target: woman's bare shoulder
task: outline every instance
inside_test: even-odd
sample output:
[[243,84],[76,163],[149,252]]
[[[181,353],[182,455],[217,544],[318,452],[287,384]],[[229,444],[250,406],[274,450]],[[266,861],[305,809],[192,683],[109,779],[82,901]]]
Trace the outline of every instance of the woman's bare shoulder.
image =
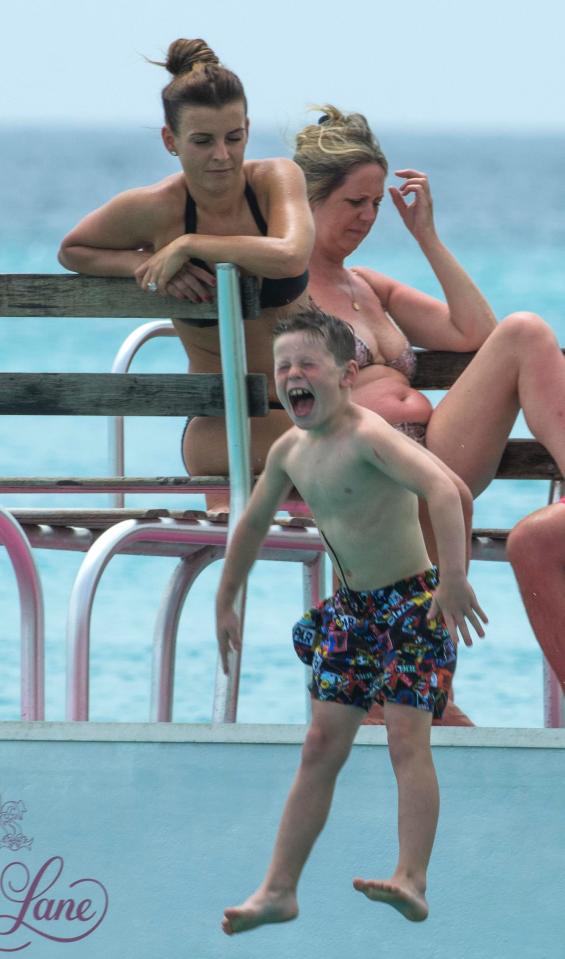
[[129,189],[118,194],[99,208],[84,218],[75,230],[83,231],[87,229],[92,241],[92,231],[106,235],[110,232],[135,241],[154,242],[155,237],[170,229],[170,224],[178,219],[186,201],[186,187],[183,175],[173,175],[153,184]]
[[369,268],[355,266],[351,268],[354,273],[362,278],[371,288],[376,294],[383,305],[386,308],[385,304],[393,289],[398,285],[399,282],[390,277]]
[[256,190],[267,190],[272,185],[280,183],[302,183],[304,179],[302,171],[293,160],[283,157],[276,157],[257,160],[249,160],[245,162],[244,167],[246,179]]
[[174,174],[155,183],[129,189],[115,197],[113,202],[153,211],[157,215],[165,217],[173,211],[178,212],[179,204],[185,204],[187,192],[185,180],[182,174]]

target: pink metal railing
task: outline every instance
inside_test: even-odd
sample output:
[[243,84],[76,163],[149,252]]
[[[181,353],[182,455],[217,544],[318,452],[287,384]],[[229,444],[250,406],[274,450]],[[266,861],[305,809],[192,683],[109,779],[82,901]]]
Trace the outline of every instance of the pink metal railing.
[[19,592],[21,619],[21,697],[20,710],[22,720],[35,721],[44,719],[44,610],[41,584],[29,542],[19,523],[5,509],[0,509],[0,541],[7,551],[15,573]]

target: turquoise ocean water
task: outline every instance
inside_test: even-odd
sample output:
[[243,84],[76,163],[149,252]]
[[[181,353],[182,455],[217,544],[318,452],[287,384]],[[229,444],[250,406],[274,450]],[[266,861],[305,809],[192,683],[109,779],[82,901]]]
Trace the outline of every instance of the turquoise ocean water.
[[[438,231],[484,291],[499,317],[525,308],[542,314],[565,345],[565,189],[561,173],[565,136],[407,134],[383,131],[380,136],[392,168],[413,167],[429,173],[433,190]],[[0,272],[62,272],[55,257],[60,238],[81,216],[122,189],[154,181],[176,170],[160,143],[159,131],[0,129]],[[146,720],[148,712],[151,637],[159,601],[176,561],[162,558],[118,557],[111,562],[99,589],[93,614],[91,716],[95,720]],[[456,700],[478,725],[542,726],[542,662],[507,564],[473,563],[470,578],[491,621],[486,639],[461,652],[456,685]],[[302,722],[304,718],[303,670],[290,645],[290,628],[302,610],[301,574],[298,565],[258,563],[251,580],[238,719],[248,722]],[[2,319],[0,326],[0,361],[3,371],[108,371],[123,339],[138,324],[135,320],[39,319]],[[96,418],[79,420],[0,418],[1,474],[107,475],[107,424]],[[216,654],[212,613],[218,563],[204,572],[191,592],[180,626],[174,718],[178,721],[205,722],[210,720]],[[45,592],[47,640],[47,719],[63,719],[66,604],[82,555],[42,551],[36,553]],[[434,294],[439,288],[424,258],[387,200],[375,229],[350,262],[372,267]],[[179,450],[181,420],[128,420],[126,431],[126,471],[132,475],[182,474]],[[16,584],[9,562],[0,554],[0,605],[3,681],[0,687],[0,721],[18,717],[19,673],[19,615]],[[475,525],[508,526],[547,501],[547,484],[496,481],[476,504]],[[181,372],[186,368],[184,352],[174,339],[152,340],[135,359],[133,370]],[[108,497],[4,497],[4,505],[107,506]],[[253,135],[248,156],[288,154],[288,136],[274,130]],[[131,497],[128,503],[171,505],[171,497]],[[203,507],[202,497],[173,497],[172,506]],[[513,435],[529,435],[523,420],[519,419]]]

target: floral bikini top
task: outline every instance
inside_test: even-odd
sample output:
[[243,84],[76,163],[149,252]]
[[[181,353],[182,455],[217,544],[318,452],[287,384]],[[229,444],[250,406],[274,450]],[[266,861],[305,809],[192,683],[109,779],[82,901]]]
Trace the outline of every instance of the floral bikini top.
[[[404,375],[410,383],[413,381],[416,371],[417,360],[415,351],[411,346],[407,346],[395,359],[385,361],[384,365],[398,371]],[[362,338],[354,332],[356,355],[355,357],[360,369],[376,363],[371,350]]]

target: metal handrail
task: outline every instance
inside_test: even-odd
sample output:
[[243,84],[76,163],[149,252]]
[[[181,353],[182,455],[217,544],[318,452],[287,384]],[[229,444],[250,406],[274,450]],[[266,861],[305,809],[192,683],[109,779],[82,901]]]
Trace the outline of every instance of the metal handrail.
[[181,613],[190,589],[200,573],[212,563],[223,556],[224,550],[219,546],[206,546],[201,548],[191,556],[183,558],[176,567],[163,595],[154,631],[152,676],[151,686],[150,722],[171,722],[172,718],[177,637]]
[[[231,264],[220,263],[216,266],[220,346],[224,384],[230,489],[229,539],[250,495],[251,487],[250,436],[245,377],[247,372],[246,354],[238,270]],[[236,717],[240,667],[240,653],[231,657],[229,678],[225,678],[219,662],[216,671],[213,712],[213,722],[234,722]],[[112,366],[112,372],[127,372],[135,355],[143,344],[153,337],[177,335],[171,321],[157,321],[145,324],[130,334],[119,349]],[[124,429],[123,417],[112,417],[109,423],[109,455],[111,471],[116,475],[125,476]],[[245,594],[243,589],[235,603],[242,625],[244,616]],[[125,495],[117,492],[113,497],[113,504],[118,507],[124,507]],[[167,622],[167,611],[162,615]]]
[[[238,276],[233,266],[222,263],[217,265],[217,288],[221,361],[224,381],[224,393],[230,488],[230,503],[228,533],[228,546],[251,493],[250,429],[246,385],[247,363],[245,339]],[[212,722],[235,722],[236,717],[241,661],[241,650],[229,652],[229,675],[225,677],[219,655],[217,662],[212,715]],[[234,607],[239,617],[242,634],[245,608],[245,584],[235,599]]]
[[[180,550],[192,544],[196,555],[206,547],[218,548],[223,555],[226,544],[226,531],[212,523],[192,524],[188,521],[179,521],[165,517],[154,520],[126,520],[111,527],[98,538],[88,551],[80,567],[73,585],[69,606],[67,636],[68,649],[67,666],[67,719],[87,721],[89,712],[89,683],[90,627],[94,598],[102,573],[115,554],[128,551],[136,543],[178,544]],[[325,548],[318,531],[314,528],[278,529],[274,527],[269,532],[262,546],[261,557],[276,561],[297,561],[312,565]],[[175,609],[177,599],[174,588],[169,594],[170,607],[165,614],[169,625],[176,630],[179,621]],[[317,600],[315,580],[312,587],[313,605]],[[166,640],[173,648],[175,640],[171,633]],[[163,618],[165,613],[162,605],[159,617]]]
[[[135,356],[141,347],[152,338],[178,336],[171,320],[156,320],[144,324],[132,331],[121,345],[114,359],[111,370],[112,373],[128,373]],[[124,416],[108,417],[108,446],[110,470],[113,476],[125,476],[124,418]],[[112,494],[111,501],[115,507],[123,508],[125,504],[125,493],[120,492]]]
[[39,721],[44,719],[44,608],[41,584],[29,542],[18,522],[4,509],[0,509],[0,541],[6,548],[15,573],[19,592],[21,623],[21,718],[25,721]]
[[[217,264],[217,290],[220,343],[224,390],[231,499],[228,535],[229,539],[249,497],[251,488],[250,435],[246,381],[247,365],[238,273],[234,264]],[[101,551],[99,543],[106,540],[103,535],[90,551],[77,577],[69,606],[69,668],[67,676],[67,703],[71,719],[88,713],[88,681],[84,684],[84,675],[88,677],[89,633],[92,594],[110,555]],[[231,656],[229,679],[225,678],[218,662],[214,698],[213,721],[234,722],[236,716],[241,654]],[[148,335],[161,335],[164,327],[158,325],[138,336],[132,335],[119,352],[119,363],[125,366]],[[244,605],[244,590],[236,599],[236,607],[243,623]],[[81,579],[83,569],[88,570]],[[135,538],[138,532],[131,531]]]

